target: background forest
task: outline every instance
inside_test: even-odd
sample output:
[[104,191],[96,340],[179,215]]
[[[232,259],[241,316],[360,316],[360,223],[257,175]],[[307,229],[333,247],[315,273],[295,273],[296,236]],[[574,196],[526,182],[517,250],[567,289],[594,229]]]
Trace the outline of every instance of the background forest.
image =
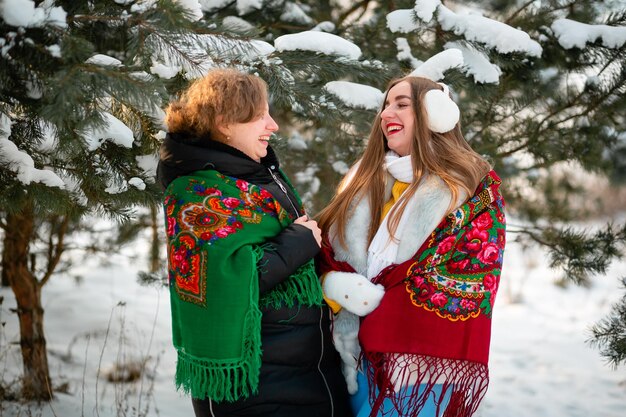
[[[449,84],[462,113],[462,130],[473,148],[488,157],[503,180],[509,218],[507,251],[503,279],[511,278],[504,297],[510,302],[533,299],[532,310],[566,311],[564,305],[577,304],[575,316],[556,316],[555,320],[593,320],[592,330],[575,327],[574,349],[589,349],[588,340],[611,372],[622,373],[626,355],[626,270],[622,261],[626,239],[626,6],[623,1],[521,0],[448,1],[432,0],[299,0],[122,0],[64,1],[0,0],[0,201],[1,291],[0,398],[9,415],[41,415],[49,409],[16,405],[28,400],[67,401],[80,410],[58,415],[160,415],[154,404],[155,387],[175,391],[168,374],[170,357],[150,353],[153,336],[168,340],[167,298],[158,287],[164,273],[164,238],[161,234],[160,191],[154,179],[158,148],[164,136],[163,107],[183,88],[214,66],[234,66],[262,77],[269,84],[272,114],[281,128],[272,143],[312,214],[324,207],[340,178],[358,157],[389,80],[414,71]],[[145,343],[129,349],[126,300],[112,305],[96,301],[123,299],[131,290],[148,329]],[[81,295],[69,302],[92,311],[59,312],[52,300],[69,293]],[[85,406],[86,374],[95,377],[95,405]],[[102,368],[106,345],[118,344],[109,370]],[[48,363],[63,363],[63,355],[74,371],[51,370]],[[46,339],[60,333],[71,340],[46,346]],[[578,285],[565,294],[554,292],[554,280],[562,287]],[[483,415],[504,415],[498,402]],[[531,408],[506,415],[540,415]],[[601,310],[586,310],[587,301],[603,306]],[[98,311],[108,318],[108,323],[95,323]],[[75,362],[79,344],[86,358]],[[102,408],[113,397],[113,411]],[[58,317],[49,316],[46,300]],[[92,337],[92,360],[86,359]],[[116,339],[108,335],[116,322]],[[140,287],[138,281],[155,285]]]

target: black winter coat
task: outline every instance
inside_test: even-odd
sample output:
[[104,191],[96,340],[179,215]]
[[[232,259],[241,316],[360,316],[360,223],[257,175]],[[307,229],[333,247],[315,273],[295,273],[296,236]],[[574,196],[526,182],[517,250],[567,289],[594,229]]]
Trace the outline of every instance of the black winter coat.
[[[192,399],[196,417],[264,416],[281,417],[341,417],[350,416],[347,389],[341,372],[339,357],[332,343],[330,309],[325,305],[321,307],[300,306],[262,309],[261,343],[263,352],[258,394],[232,403],[215,403],[208,399],[202,400]],[[161,148],[157,174],[163,188],[176,178],[203,169],[214,169],[225,175],[241,179],[266,189],[287,210],[298,216],[304,214],[295,197],[278,170],[280,164],[270,146],[267,156],[258,163],[233,147],[205,138],[200,139],[168,134]],[[268,291],[291,275],[298,267],[316,255],[319,249],[311,231],[302,225],[292,224],[269,242],[273,250],[265,250],[264,256],[259,262],[259,282],[260,294]]]

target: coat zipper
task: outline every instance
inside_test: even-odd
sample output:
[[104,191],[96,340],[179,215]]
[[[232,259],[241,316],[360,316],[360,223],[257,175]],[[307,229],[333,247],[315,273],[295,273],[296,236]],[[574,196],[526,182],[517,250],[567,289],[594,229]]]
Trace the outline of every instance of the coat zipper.
[[[328,382],[321,368],[321,364],[323,359],[324,353],[324,347],[325,339],[324,341],[323,320],[324,309],[323,306],[320,310],[319,328],[321,339],[321,350],[317,368],[327,390],[330,402],[331,410],[331,417],[334,417],[334,402],[332,393],[328,384]],[[300,212],[296,208],[287,191],[285,187],[276,175],[271,168],[275,168],[273,166],[268,169],[273,179],[277,184],[281,190],[285,195],[295,213],[299,216]]]
[[334,417],[334,402],[332,393],[329,386],[326,378],[321,368],[321,364],[323,359],[324,353],[324,347],[325,339],[324,341],[323,320],[324,308],[321,306],[320,311],[319,329],[321,338],[321,351],[319,360],[317,366],[317,368],[322,378],[327,390],[329,397],[331,409],[330,417]]
[[285,195],[296,215],[298,217],[300,216],[300,212],[299,212],[289,196],[288,192],[286,188],[272,170],[273,166],[272,164],[272,167],[268,169],[273,179],[277,184],[281,190]]

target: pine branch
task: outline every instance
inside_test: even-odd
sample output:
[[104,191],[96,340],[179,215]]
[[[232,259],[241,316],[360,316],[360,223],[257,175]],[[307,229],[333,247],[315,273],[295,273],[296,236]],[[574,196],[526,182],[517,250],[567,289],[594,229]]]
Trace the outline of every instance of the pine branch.
[[[587,341],[589,344],[599,349],[601,354],[615,370],[621,364],[626,363],[626,295],[622,299],[611,307],[611,312],[604,318],[593,326],[591,330],[592,338]],[[626,289],[626,278],[621,278],[622,287]]]
[[527,8],[531,5],[535,3],[535,0],[529,0],[520,7],[509,16],[504,22],[505,24],[510,25],[513,20],[521,13]]

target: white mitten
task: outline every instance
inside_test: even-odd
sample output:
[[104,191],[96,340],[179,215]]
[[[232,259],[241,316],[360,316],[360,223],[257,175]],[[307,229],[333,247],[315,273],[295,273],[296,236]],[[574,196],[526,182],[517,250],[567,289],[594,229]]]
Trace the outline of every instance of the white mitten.
[[360,355],[361,351],[358,339],[358,335],[360,323],[359,317],[343,308],[335,317],[333,324],[333,339],[335,347],[339,354],[342,361],[342,370],[347,386],[348,392],[353,395],[358,391],[357,374],[358,359]]
[[328,273],[325,278],[323,285],[323,289],[326,297],[334,301],[349,311],[359,316],[365,316],[374,310],[379,304],[384,294],[384,287],[379,284],[374,284],[362,275],[355,273],[333,271]]

